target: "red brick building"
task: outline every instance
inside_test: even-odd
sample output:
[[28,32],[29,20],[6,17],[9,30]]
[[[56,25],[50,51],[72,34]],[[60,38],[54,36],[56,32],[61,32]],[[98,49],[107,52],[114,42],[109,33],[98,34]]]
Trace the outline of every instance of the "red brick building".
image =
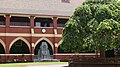
[[[23,61],[33,61],[35,55],[37,55],[38,47],[42,44],[40,43],[44,41],[46,42],[50,45],[47,46],[49,46],[50,54],[55,58],[59,57],[58,58],[62,57],[64,59],[66,58],[61,56],[64,56],[59,54],[58,53],[58,48],[61,42],[62,32],[64,25],[72,14],[74,12],[75,8],[82,4],[83,0],[0,0],[0,62],[4,62]],[[65,54],[64,55],[65,57]]]

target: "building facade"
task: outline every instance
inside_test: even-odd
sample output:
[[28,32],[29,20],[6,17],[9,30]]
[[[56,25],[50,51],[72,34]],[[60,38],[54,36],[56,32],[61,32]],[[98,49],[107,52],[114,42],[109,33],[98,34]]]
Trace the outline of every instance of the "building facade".
[[38,52],[38,50],[42,42],[46,42],[48,44],[48,48],[50,51],[51,56],[54,58],[59,58],[61,57],[65,59],[65,56],[68,56],[68,54],[66,55],[67,54],[62,55],[58,54],[58,48],[60,44],[62,41],[62,30],[65,24],[74,11],[76,7],[77,7],[82,4],[83,0],[44,0],[1,0],[0,3],[1,4],[0,9],[0,62],[7,62],[26,61],[33,61]]

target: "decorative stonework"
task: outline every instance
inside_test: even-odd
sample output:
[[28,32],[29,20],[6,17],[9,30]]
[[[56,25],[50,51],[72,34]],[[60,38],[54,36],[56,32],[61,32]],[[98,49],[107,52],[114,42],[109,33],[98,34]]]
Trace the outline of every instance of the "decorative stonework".
[[57,34],[57,29],[54,29],[54,33]]
[[58,47],[58,45],[59,44],[55,43],[55,47]]
[[31,29],[31,33],[34,34],[34,29]]
[[45,33],[46,31],[46,29],[42,29],[42,33]]
[[42,42],[42,43],[39,50],[38,51],[38,57],[39,61],[42,59],[51,59],[50,54],[48,47],[48,44],[46,42]]
[[33,47],[37,47],[36,46],[40,41],[44,40],[48,42],[52,48],[54,52],[54,47],[52,42],[48,39],[43,37],[44,38],[41,38],[35,42],[35,46]]
[[32,47],[36,46],[34,45],[36,44],[32,43]]

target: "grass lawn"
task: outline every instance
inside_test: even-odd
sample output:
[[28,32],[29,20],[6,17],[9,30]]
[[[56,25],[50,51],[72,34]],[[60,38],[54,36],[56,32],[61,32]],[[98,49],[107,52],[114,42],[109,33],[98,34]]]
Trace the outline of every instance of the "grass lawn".
[[0,64],[0,67],[25,67],[25,66],[14,64],[10,63],[12,64]]
[[32,65],[41,65],[54,64],[67,64],[69,62],[29,62],[25,63],[12,63],[0,64],[0,67],[24,67]]

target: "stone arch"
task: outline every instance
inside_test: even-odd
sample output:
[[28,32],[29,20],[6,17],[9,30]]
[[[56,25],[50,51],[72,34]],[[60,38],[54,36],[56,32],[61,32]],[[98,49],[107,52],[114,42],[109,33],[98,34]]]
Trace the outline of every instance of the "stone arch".
[[58,43],[58,48],[63,41],[64,40],[62,40],[61,39]]
[[36,41],[34,48],[35,48],[40,41],[44,40],[48,42],[52,48],[53,52],[54,51],[54,47],[53,44],[49,39],[45,38],[40,38],[40,39]]
[[64,51],[60,46],[60,44],[64,41],[61,39],[58,43],[58,53],[67,53],[65,52]]
[[0,43],[1,43],[3,47],[5,52],[6,52],[6,49],[4,41],[0,39]]
[[22,37],[17,37],[19,38],[15,38],[10,44],[9,48],[9,52],[12,46],[16,41],[21,40],[25,42],[28,47],[30,52],[31,52],[30,44],[26,39]]

